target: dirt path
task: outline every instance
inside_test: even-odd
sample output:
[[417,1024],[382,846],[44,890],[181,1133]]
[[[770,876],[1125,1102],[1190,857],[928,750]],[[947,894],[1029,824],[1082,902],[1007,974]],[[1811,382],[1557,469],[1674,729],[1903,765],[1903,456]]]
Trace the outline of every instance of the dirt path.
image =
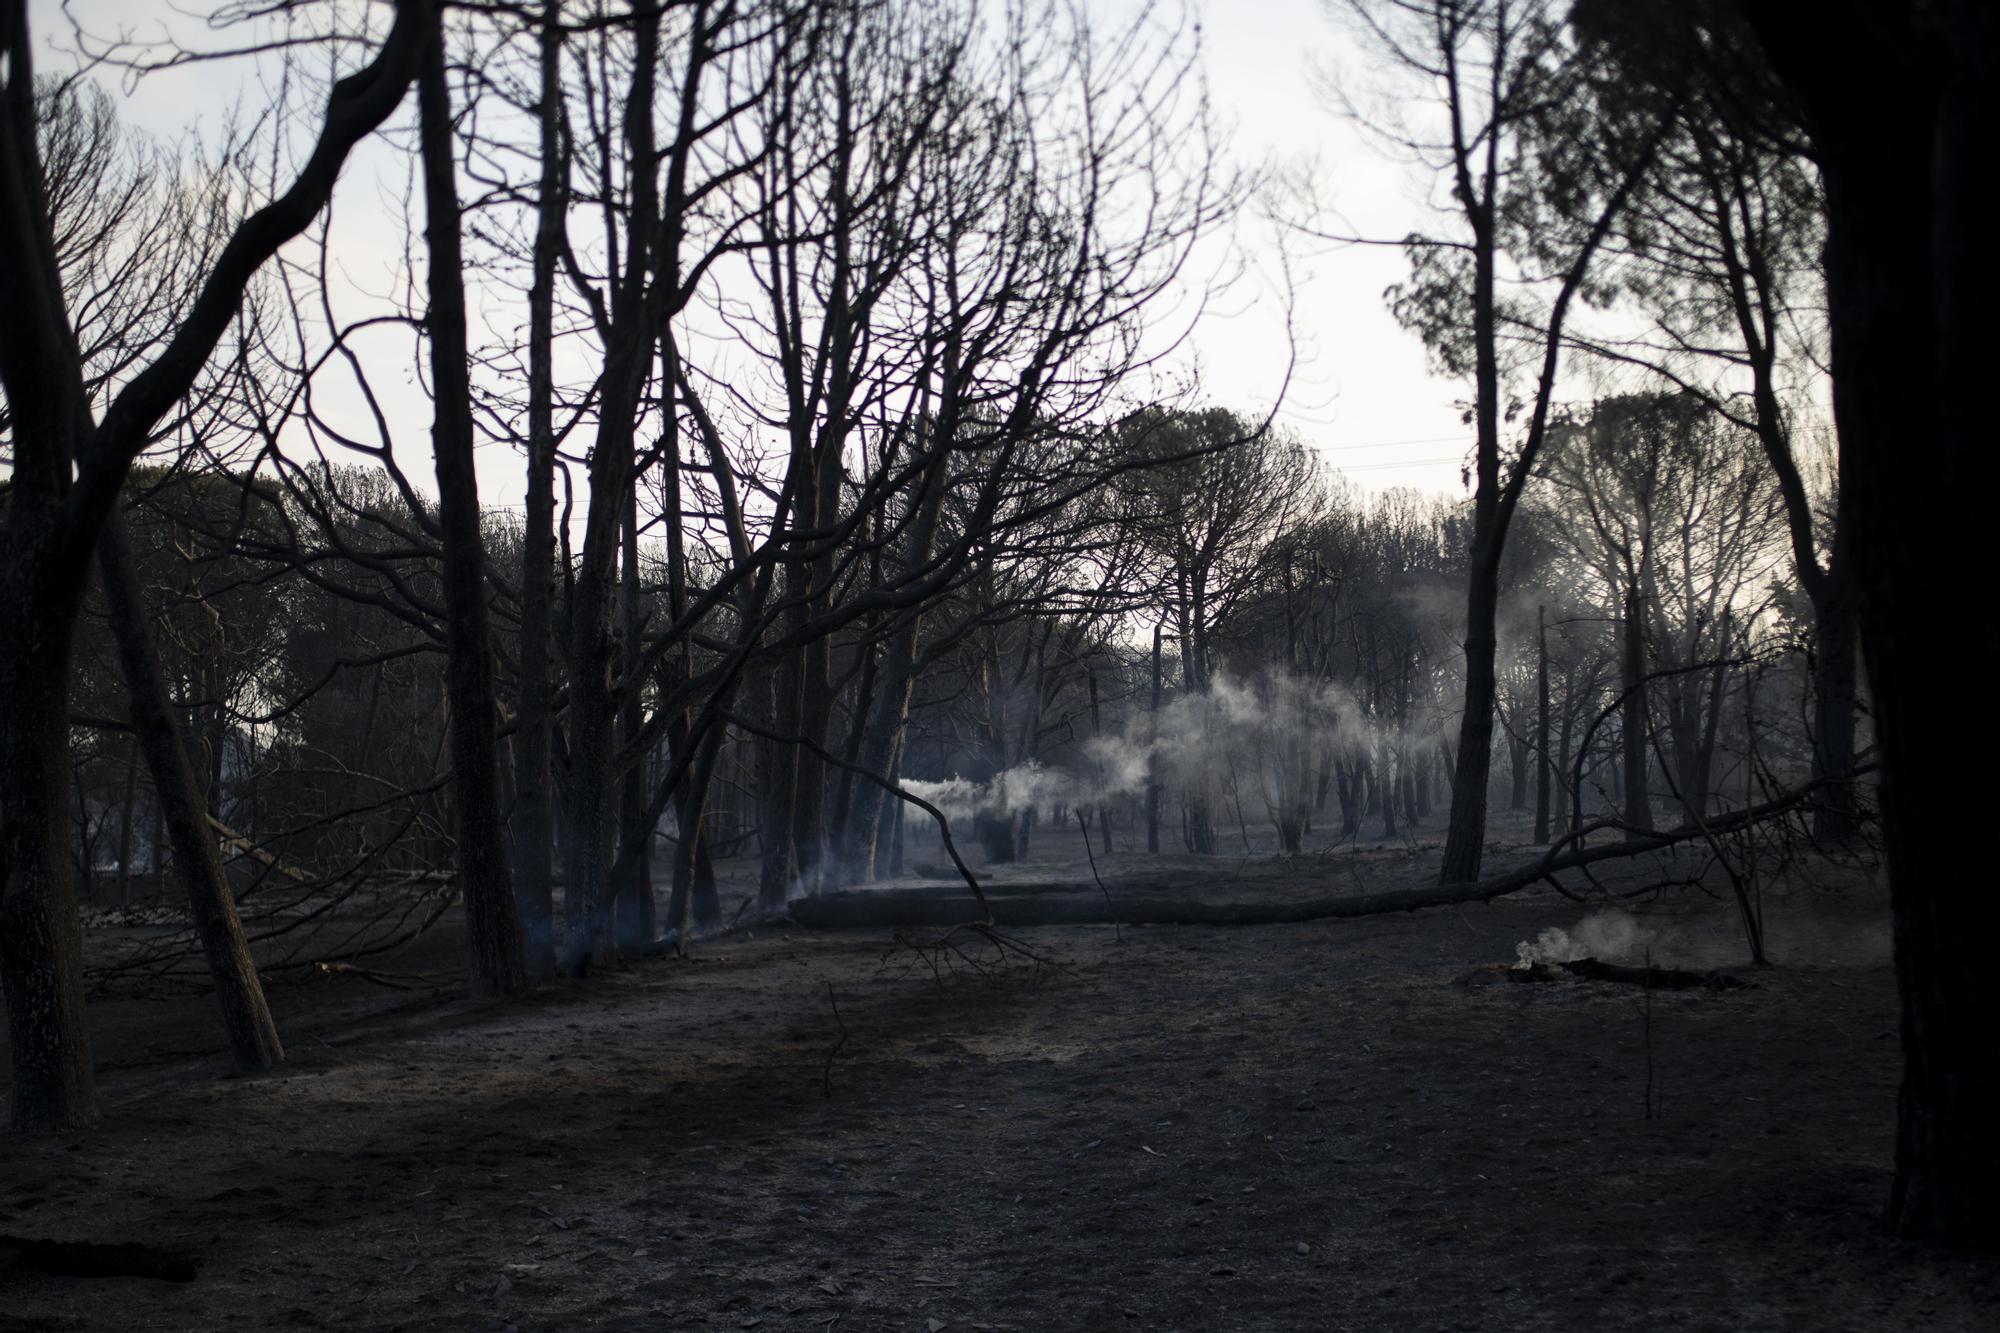
[[[2000,1324],[2000,1268],[1891,1244],[1867,1227],[1886,1190],[1896,1061],[1891,978],[1865,931],[1805,940],[1752,991],[1655,995],[1594,983],[1466,985],[1456,979],[1580,912],[1550,898],[1399,918],[1239,930],[1070,928],[1023,934],[1066,967],[934,980],[906,954],[883,966],[880,937],[788,935],[712,947],[699,961],[654,963],[520,1005],[480,1010],[461,1001],[340,1017],[273,1078],[220,1080],[206,1061],[135,1059],[107,1074],[103,1128],[70,1141],[0,1144],[0,1231],[185,1245],[205,1257],[191,1285],[0,1274],[0,1328],[819,1329],[1990,1329]],[[1726,921],[1667,922],[1686,952],[1729,949]],[[1646,1118],[1648,1031],[1657,1115]]]

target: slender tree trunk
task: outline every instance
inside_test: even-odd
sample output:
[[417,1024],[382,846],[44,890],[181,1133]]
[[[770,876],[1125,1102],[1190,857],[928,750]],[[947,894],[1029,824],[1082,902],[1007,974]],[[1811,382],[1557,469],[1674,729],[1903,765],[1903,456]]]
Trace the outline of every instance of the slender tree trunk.
[[[1477,881],[1483,860],[1496,691],[1498,584],[1505,523],[1500,468],[1500,376],[1498,356],[1498,315],[1493,173],[1499,145],[1496,139],[1487,141],[1484,189],[1476,194],[1468,190],[1459,201],[1474,231],[1472,313],[1475,366],[1475,446],[1473,522],[1468,565],[1465,655],[1466,677],[1451,803],[1440,871],[1441,883]],[[1471,158],[1461,158],[1461,168],[1472,166]]]
[[132,851],[137,772],[139,764],[138,745],[136,735],[127,738],[125,762],[125,777],[120,820],[118,890],[121,907],[129,908],[131,903],[131,884],[130,863]]
[[1538,698],[1537,725],[1535,748],[1536,774],[1536,792],[1533,841],[1537,844],[1547,844],[1551,836],[1551,796],[1552,778],[1550,752],[1551,728],[1551,707],[1545,608],[1538,608],[1537,684]]
[[[856,840],[862,833],[862,821],[854,815],[859,786],[880,787],[857,777],[852,768],[845,768],[834,778],[835,794],[826,818],[829,841],[826,874],[839,876],[851,883],[866,882],[855,872]],[[878,701],[881,652],[874,643],[863,641],[855,650],[863,655],[860,676],[854,688],[849,728],[842,757],[848,765],[858,766]],[[878,568],[872,581],[879,586],[881,580]],[[872,871],[873,847],[867,848]],[[872,635],[873,625],[863,634]]]
[[[878,836],[878,847],[882,837],[886,837],[888,845],[888,875],[893,876],[903,875],[906,824],[904,803],[898,801],[884,802],[883,817],[887,825],[887,834]],[[889,774],[891,781],[899,783],[902,764],[901,744],[893,760]]]
[[145,756],[175,850],[175,863],[187,893],[191,913],[215,989],[224,1031],[238,1067],[248,1073],[268,1070],[283,1060],[283,1051],[224,871],[219,846],[203,805],[199,783],[188,757],[148,628],[148,616],[125,555],[121,522],[114,516],[100,534],[99,563],[108,610],[126,683],[134,735]]
[[1510,769],[1509,810],[1517,811],[1527,808],[1528,801],[1530,745],[1526,738],[1509,734],[1508,742]]
[[1156,855],[1160,849],[1160,829],[1162,785],[1159,779],[1158,744],[1158,719],[1162,701],[1162,650],[1163,626],[1156,624],[1153,634],[1151,661],[1151,689],[1149,711],[1149,747],[1147,759],[1146,804],[1147,851]]
[[599,391],[598,431],[590,455],[582,553],[569,584],[566,636],[569,756],[565,779],[563,858],[565,935],[560,961],[567,972],[585,971],[597,953],[614,947],[610,925],[614,888],[610,880],[619,770],[615,735],[619,701],[613,690],[612,611],[627,494],[635,484],[635,435],[662,317],[662,274],[674,257],[655,248],[663,233],[657,174],[656,97],[660,60],[662,9],[656,0],[638,0],[631,15],[632,70],[621,113],[624,150],[629,161],[647,166],[629,173],[630,198],[625,207],[622,265],[613,282]]
[[[759,906],[766,910],[781,910],[798,878],[798,862],[795,841],[794,803],[799,773],[799,748],[795,742],[766,741],[762,744],[764,804],[762,828],[763,852],[760,870]],[[795,737],[803,710],[804,664],[798,652],[788,654],[775,672],[770,720],[773,734]]]
[[[685,940],[692,931],[712,929],[720,925],[720,908],[707,828],[709,799],[727,727],[718,721],[705,736],[676,804],[679,833],[669,918]],[[684,734],[682,744],[690,743]]]
[[556,960],[553,900],[554,830],[552,748],[554,698],[550,656],[556,547],[554,530],[553,293],[562,246],[566,193],[561,128],[561,0],[545,0],[539,35],[539,134],[540,176],[529,298],[528,348],[527,489],[523,523],[518,700],[515,739],[517,797],[512,825],[515,900],[522,920],[527,971],[533,978],[553,975]]
[[1647,703],[1645,686],[1644,627],[1637,588],[1627,589],[1622,626],[1621,683],[1625,691],[1621,721],[1623,753],[1623,820],[1631,830],[1649,830],[1653,825],[1647,777],[1648,743]]
[[642,614],[639,592],[638,523],[636,487],[627,493],[620,587],[622,700],[620,708],[619,743],[629,760],[620,788],[620,844],[636,842],[642,849],[624,883],[615,887],[614,934],[621,950],[649,947],[656,934],[656,912],[651,875],[652,830],[646,827],[651,782],[646,758],[632,754],[639,748],[644,719],[640,686]]
[[1382,821],[1381,835],[1384,839],[1398,837],[1397,803],[1397,790],[1399,782],[1399,771],[1404,759],[1399,747],[1385,739],[1381,754],[1374,770],[1379,811]]
[[450,702],[450,743],[459,876],[474,990],[489,994],[514,994],[527,986],[522,937],[507,861],[504,816],[499,798],[497,723],[485,577],[485,555],[477,490],[454,149],[441,16],[436,18],[418,78],[428,257],[428,328],[434,400],[432,437],[438,487],[447,644],[446,687]]
[[[1707,709],[1700,721],[1700,738],[1683,785],[1683,799],[1691,813],[1705,819],[1709,811],[1714,763],[1730,669],[1724,664],[1731,642],[1731,612],[1725,607],[1722,618],[1722,632],[1716,653],[1717,663],[1709,673]],[[1695,699],[1698,707],[1702,692],[1695,691]]]
[[1575,712],[1574,679],[1572,674],[1566,685],[1563,707],[1559,723],[1556,762],[1557,768],[1551,825],[1567,834],[1574,831],[1580,819],[1580,811],[1571,809],[1571,784],[1573,733]]

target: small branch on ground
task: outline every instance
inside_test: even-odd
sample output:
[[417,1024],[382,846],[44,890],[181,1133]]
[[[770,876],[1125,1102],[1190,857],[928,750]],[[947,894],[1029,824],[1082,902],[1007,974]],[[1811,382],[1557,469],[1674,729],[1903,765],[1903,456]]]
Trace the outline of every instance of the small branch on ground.
[[409,983],[432,983],[448,979],[458,974],[451,972],[415,973],[389,973],[362,968],[346,962],[322,960],[312,964],[314,972],[331,975],[349,975],[385,987],[406,991],[420,988]]
[[[884,964],[899,952],[907,950],[929,968],[936,983],[942,991],[946,973],[956,971],[960,965],[981,976],[992,976],[995,970],[1011,962],[1023,961],[1033,964],[1035,968],[1064,966],[1060,960],[1032,949],[1019,939],[983,922],[969,922],[953,926],[936,936],[924,938],[898,931],[894,937],[894,945],[884,957]],[[985,946],[977,956],[968,949],[968,944]]]
[[829,1003],[839,1028],[839,1038],[827,1053],[823,1072],[822,1089],[824,1098],[831,1098],[831,1071],[834,1060],[847,1043],[848,1035],[838,1008],[834,993],[830,981],[825,984]]

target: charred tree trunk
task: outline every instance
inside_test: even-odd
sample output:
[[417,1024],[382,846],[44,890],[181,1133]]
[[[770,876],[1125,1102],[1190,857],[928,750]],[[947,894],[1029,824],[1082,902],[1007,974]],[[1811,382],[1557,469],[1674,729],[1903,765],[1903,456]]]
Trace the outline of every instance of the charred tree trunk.
[[[1825,7],[1767,0],[1746,7],[1777,67],[1803,104],[1827,196],[1826,264],[1835,414],[1840,437],[1842,526],[1850,533],[1860,596],[1860,626],[1877,720],[1884,836],[1892,895],[1904,1062],[1889,1226],[1900,1235],[1968,1249],[2000,1250],[2000,996],[1987,953],[2000,933],[2000,899],[1990,891],[1990,851],[1965,832],[1991,819],[1989,793],[1955,773],[1953,757],[2000,748],[2000,713],[1936,687],[1936,664],[1950,661],[1987,679],[2000,670],[2000,628],[1989,614],[1970,629],[1943,570],[1984,568],[1991,560],[1989,506],[2000,489],[2000,446],[1978,361],[2000,290],[1991,226],[1995,210],[1993,163],[2000,154],[2000,12],[1972,0],[1950,0],[1922,9],[1886,9],[1849,0]],[[1872,96],[1852,95],[1862,79]]]
[[522,937],[506,856],[505,823],[499,794],[497,724],[485,578],[485,555],[477,490],[455,160],[440,11],[419,74],[420,131],[428,254],[428,331],[434,399],[432,438],[438,489],[447,646],[446,686],[450,704],[450,742],[459,876],[474,990],[490,994],[514,994],[527,986]]
[[1497,142],[1487,146],[1486,185],[1482,198],[1467,192],[1461,203],[1474,229],[1473,317],[1476,446],[1473,527],[1467,578],[1467,607],[1464,651],[1466,677],[1450,809],[1440,875],[1443,882],[1477,880],[1482,866],[1496,698],[1495,666],[1500,562],[1508,516],[1500,474],[1500,374],[1498,357],[1493,172]]
[[1533,842],[1546,845],[1551,835],[1551,798],[1552,776],[1550,758],[1551,723],[1550,712],[1551,707],[1545,608],[1538,608],[1537,671],[1538,704],[1535,741],[1536,789]]
[[619,742],[626,766],[619,792],[620,845],[637,843],[642,849],[624,883],[615,886],[614,935],[620,950],[649,947],[656,935],[656,912],[651,875],[652,833],[647,815],[651,785],[648,761],[640,751],[643,744],[643,703],[640,690],[641,638],[644,627],[639,593],[638,518],[636,488],[627,494],[620,586],[622,699],[620,707]]
[[[1682,796],[1692,819],[1699,820],[1707,815],[1710,802],[1716,751],[1728,683],[1729,669],[1724,659],[1729,649],[1731,614],[1726,608],[1723,614],[1723,637],[1708,681],[1708,705],[1701,721],[1701,733],[1688,772],[1684,775]],[[1697,690],[1696,698],[1698,703],[1702,694]]]
[[284,1054],[223,868],[219,847],[203,805],[199,781],[189,760],[150,635],[146,611],[125,555],[120,521],[113,518],[100,535],[99,562],[107,608],[127,686],[134,733],[148,765],[207,964],[221,1012],[224,1031],[239,1069],[259,1073],[281,1063]]
[[[1860,632],[1857,599],[1851,572],[1852,560],[1839,540],[1821,583],[1821,595],[1815,600],[1814,721],[1814,776],[1834,778],[1851,773],[1855,765],[1857,703],[1859,695]],[[1851,840],[1858,831],[1859,803],[1855,783],[1850,780],[1830,784],[1814,818],[1814,837],[1824,844],[1837,845]]]
[[566,175],[561,138],[561,0],[546,0],[539,33],[540,104],[538,108],[540,171],[528,317],[527,488],[523,520],[517,712],[515,738],[517,796],[512,820],[514,893],[522,923],[526,968],[532,978],[553,975],[556,959],[553,900],[554,830],[552,751],[554,696],[550,658],[556,547],[554,528],[553,308],[556,271],[562,249]]
[[134,814],[137,796],[136,783],[139,759],[136,737],[128,737],[125,761],[125,780],[122,798],[119,840],[119,867],[117,880],[120,906],[128,909],[131,904],[131,860],[133,845]]
[[1644,629],[1638,590],[1627,589],[1621,633],[1621,663],[1624,698],[1621,713],[1622,769],[1624,821],[1630,829],[1644,830],[1653,827],[1647,779],[1648,739]]
[[52,541],[31,556],[17,542],[0,563],[0,602],[11,608],[11,624],[0,658],[0,766],[0,981],[4,987],[13,1061],[12,1095],[14,1127],[25,1130],[70,1128],[96,1118],[94,1084],[84,1012],[81,933],[74,894],[70,852],[68,691],[73,610],[46,587],[57,581],[34,565],[51,553]]
[[[793,801],[798,775],[799,748],[795,742],[765,740],[760,747],[763,800],[759,906],[766,910],[782,909],[797,878],[797,861],[794,840]],[[796,736],[802,709],[800,694],[804,686],[804,669],[799,653],[788,653],[773,673],[769,722],[773,735]],[[788,588],[787,596],[801,595],[792,588]]]
[[1399,752],[1400,748],[1385,739],[1380,756],[1373,770],[1374,790],[1382,822],[1381,836],[1386,839],[1398,837],[1398,821],[1397,817],[1399,770],[1404,758]]
[[1476,537],[1469,576],[1467,628],[1465,644],[1466,686],[1458,743],[1457,762],[1441,876],[1444,882],[1477,880],[1482,865],[1497,688],[1495,656],[1497,650],[1498,550],[1485,551]]
[[8,400],[13,465],[4,513],[0,513],[0,603],[10,615],[9,633],[0,636],[0,902],[0,976],[12,1041],[14,1122],[26,1130],[81,1124],[95,1113],[81,989],[81,943],[69,860],[68,759],[70,643],[90,558],[131,463],[160,421],[185,394],[240,310],[244,290],[257,269],[322,211],[349,151],[388,117],[408,90],[429,33],[425,5],[400,7],[372,63],[334,84],[318,139],[286,192],[241,220],[198,278],[201,285],[156,355],[121,385],[93,425],[77,340],[63,303],[57,254],[38,154],[33,54],[24,5],[0,10],[0,145],[0,345],[0,385]]
[[1147,758],[1146,804],[1147,851],[1156,855],[1160,849],[1160,830],[1162,787],[1158,774],[1158,718],[1162,701],[1162,648],[1163,626],[1156,624],[1153,634],[1151,661],[1151,689],[1149,711],[1149,731],[1152,742]]
[[[915,681],[923,621],[921,609],[911,609],[890,637],[886,658],[881,668],[878,694],[856,762],[869,773],[887,774],[902,749]],[[884,810],[893,803],[876,783],[856,782],[845,837],[850,873],[863,882],[877,877]],[[950,451],[939,444],[934,460],[927,466],[906,540],[903,564],[909,570],[920,569],[931,560],[946,492]]]
[[974,822],[975,837],[980,844],[988,862],[994,864],[1011,864],[1018,860],[1016,817],[1005,812],[982,810],[975,815]]
[[1337,761],[1335,769],[1336,790],[1341,814],[1341,835],[1343,840],[1353,839],[1359,835],[1362,817],[1362,789],[1364,778],[1363,768],[1358,761],[1352,764]]
[[[719,927],[721,915],[707,826],[710,795],[728,728],[718,720],[702,737],[698,753],[677,797],[675,808],[679,833],[668,919],[685,940],[691,932]],[[692,743],[684,728],[678,746]]]

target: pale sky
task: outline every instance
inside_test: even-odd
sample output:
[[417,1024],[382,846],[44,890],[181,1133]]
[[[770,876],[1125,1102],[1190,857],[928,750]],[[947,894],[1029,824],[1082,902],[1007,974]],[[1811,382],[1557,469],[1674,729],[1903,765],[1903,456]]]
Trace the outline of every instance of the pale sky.
[[[1279,418],[1366,492],[1404,485],[1461,496],[1460,469],[1471,440],[1458,406],[1470,388],[1429,375],[1420,343],[1397,325],[1382,305],[1382,290],[1407,272],[1396,247],[1336,247],[1295,237],[1289,244],[1299,359]],[[1200,20],[1211,102],[1229,150],[1243,166],[1310,167],[1315,191],[1361,233],[1395,238],[1425,223],[1428,183],[1405,164],[1387,161],[1329,106],[1316,89],[1313,68],[1353,60],[1352,43],[1318,0],[1192,0]],[[1237,286],[1211,307],[1187,346],[1210,400],[1251,414],[1267,410],[1279,389],[1287,357],[1278,247],[1271,222],[1258,210],[1240,218],[1235,234],[1249,266]],[[253,111],[263,103],[247,61],[192,66],[150,76],[132,90],[102,78],[131,122],[168,137],[193,124],[211,135],[232,100]],[[397,242],[382,199],[401,188],[402,172],[385,149],[357,155],[336,194],[336,256],[360,285],[386,288]],[[159,0],[71,0],[68,10],[92,32],[153,28],[173,12]],[[59,0],[31,0],[41,68],[52,72],[69,66],[70,26]],[[499,506],[519,502],[519,468],[482,468],[482,499]],[[428,481],[427,441],[417,431],[399,453],[416,480]],[[1109,19],[1124,11],[1132,0],[1090,0]]]

